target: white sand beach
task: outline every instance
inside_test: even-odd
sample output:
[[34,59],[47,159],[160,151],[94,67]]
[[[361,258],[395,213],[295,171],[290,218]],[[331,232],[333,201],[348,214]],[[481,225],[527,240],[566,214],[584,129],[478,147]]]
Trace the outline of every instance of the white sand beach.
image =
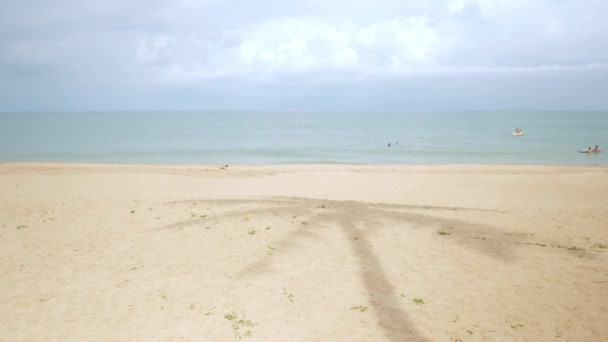
[[238,339],[264,341],[608,341],[608,167],[464,165],[436,166],[411,165],[197,166],[100,165],[37,163],[0,163],[0,341],[106,341],[161,340],[228,341]]

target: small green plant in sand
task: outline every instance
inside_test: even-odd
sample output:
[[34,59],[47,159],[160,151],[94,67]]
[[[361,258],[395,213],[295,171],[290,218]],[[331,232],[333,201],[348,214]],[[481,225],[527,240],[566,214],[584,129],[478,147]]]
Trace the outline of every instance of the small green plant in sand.
[[253,235],[256,234],[256,230],[252,229],[251,228],[248,232],[249,235]]
[[301,224],[306,225],[309,223],[306,221],[301,221]]
[[224,318],[232,322],[232,327],[234,334],[236,338],[248,337],[252,336],[252,332],[251,328],[258,324],[250,320],[247,320],[244,313],[242,313],[242,317],[239,319],[238,315],[233,312],[224,316]]
[[190,310],[194,309],[196,306],[193,302],[189,307]]
[[451,234],[450,232],[440,231],[437,233],[440,235],[451,235]]
[[324,205],[320,205],[316,208],[324,209],[328,208]]
[[212,314],[214,309],[215,309],[215,305],[214,307],[212,307],[209,311],[204,314],[206,316],[208,316]]
[[283,286],[283,293],[289,301],[293,303],[293,301],[294,295],[291,293],[287,292],[287,291]]
[[566,249],[572,251],[585,251],[585,249],[580,247],[574,246],[569,247],[561,245],[556,245],[558,246],[552,246],[557,248]]
[[608,249],[608,246],[603,244],[596,244],[592,247],[594,247],[602,249]]
[[513,329],[519,329],[524,327],[524,325],[519,323],[515,324],[510,324],[510,327]]
[[362,313],[368,310],[368,307],[364,306],[360,306],[362,305],[358,306],[353,306],[349,309],[352,310],[357,310]]
[[417,305],[420,306],[424,304],[425,304],[425,303],[422,298],[413,298],[413,302]]
[[266,247],[268,248],[268,252],[267,250],[268,255],[273,255],[271,254],[275,251],[275,247],[270,246]]
[[19,225],[15,228],[19,230],[22,229],[27,228],[27,225]]

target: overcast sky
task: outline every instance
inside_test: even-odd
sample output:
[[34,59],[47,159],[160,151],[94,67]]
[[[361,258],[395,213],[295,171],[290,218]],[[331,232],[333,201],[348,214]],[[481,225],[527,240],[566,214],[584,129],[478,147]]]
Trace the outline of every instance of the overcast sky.
[[232,0],[106,0],[102,1],[38,0],[0,1],[0,111],[29,110],[282,110],[397,110],[420,109],[443,110],[553,110],[608,110],[608,1],[602,0],[307,0],[297,1],[275,0],[260,1]]

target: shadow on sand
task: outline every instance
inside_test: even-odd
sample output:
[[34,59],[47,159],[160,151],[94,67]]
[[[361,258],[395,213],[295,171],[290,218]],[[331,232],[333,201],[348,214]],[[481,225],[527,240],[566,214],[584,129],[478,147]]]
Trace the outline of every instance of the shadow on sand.
[[[411,321],[407,313],[399,305],[401,300],[387,277],[380,261],[372,246],[368,237],[376,231],[388,225],[395,226],[406,224],[414,229],[442,229],[446,227],[457,230],[459,234],[452,235],[449,241],[474,249],[488,257],[508,260],[512,257],[510,249],[499,237],[505,233],[495,227],[468,222],[461,220],[443,218],[437,215],[447,211],[477,211],[468,208],[401,205],[297,198],[273,198],[260,200],[205,200],[178,202],[182,204],[195,203],[203,205],[217,205],[235,208],[209,218],[196,218],[165,226],[159,229],[176,229],[203,223],[212,220],[224,220],[246,216],[269,215],[286,218],[296,214],[307,218],[307,224],[288,234],[282,240],[272,243],[281,250],[291,250],[300,240],[311,237],[310,232],[329,227],[339,227],[347,239],[359,265],[361,282],[367,292],[373,296],[370,301],[378,323],[382,328],[385,336],[389,341],[416,341],[425,339]],[[269,271],[272,258],[261,258],[243,267],[236,277],[255,277]]]

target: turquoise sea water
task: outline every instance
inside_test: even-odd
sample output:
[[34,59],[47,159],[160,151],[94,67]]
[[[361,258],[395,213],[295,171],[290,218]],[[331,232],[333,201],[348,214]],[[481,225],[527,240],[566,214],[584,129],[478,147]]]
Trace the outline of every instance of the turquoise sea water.
[[[363,113],[317,112],[186,112],[0,113],[0,161],[46,161],[124,163],[218,164],[288,164],[311,163],[415,164],[550,164],[575,165],[608,165],[608,112],[367,112]],[[577,151],[597,145],[604,148],[604,153],[587,155]],[[512,128],[522,128],[526,135],[518,137],[512,135]]]

